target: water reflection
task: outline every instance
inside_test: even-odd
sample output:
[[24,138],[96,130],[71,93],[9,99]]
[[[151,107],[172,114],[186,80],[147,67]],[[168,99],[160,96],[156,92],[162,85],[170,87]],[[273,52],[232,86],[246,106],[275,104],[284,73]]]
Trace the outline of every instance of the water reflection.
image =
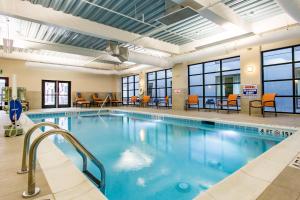
[[[72,130],[73,134],[100,160],[104,163],[107,174],[107,195],[109,199],[191,199],[200,192],[206,190],[247,163],[279,142],[278,140],[273,140],[259,136],[254,133],[244,133],[231,129],[218,129],[213,126],[205,125],[198,128],[179,125],[178,123],[161,121],[157,122],[146,119],[118,115],[112,116],[108,115],[99,117],[76,117],[68,118],[66,117],[45,119],[61,125],[65,129]],[[54,138],[54,142],[75,162],[78,167],[81,167],[81,158],[73,148],[65,142],[59,138]],[[89,162],[89,170],[96,174],[100,172]]]

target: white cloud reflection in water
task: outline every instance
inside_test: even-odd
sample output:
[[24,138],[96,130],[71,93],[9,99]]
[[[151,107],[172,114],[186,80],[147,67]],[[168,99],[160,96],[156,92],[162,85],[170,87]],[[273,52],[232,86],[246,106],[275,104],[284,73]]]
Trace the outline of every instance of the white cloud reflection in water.
[[142,152],[137,148],[135,147],[130,147],[132,148],[125,150],[123,153],[122,152],[120,157],[114,166],[114,168],[118,171],[136,171],[141,169],[147,167],[151,166],[153,159],[152,157]]

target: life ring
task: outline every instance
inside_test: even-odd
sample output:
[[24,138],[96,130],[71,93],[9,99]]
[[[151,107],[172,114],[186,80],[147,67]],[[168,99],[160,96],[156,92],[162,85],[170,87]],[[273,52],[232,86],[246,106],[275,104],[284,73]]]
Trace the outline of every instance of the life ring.
[[144,90],[141,86],[139,89],[139,93],[141,97],[142,96],[144,95]]

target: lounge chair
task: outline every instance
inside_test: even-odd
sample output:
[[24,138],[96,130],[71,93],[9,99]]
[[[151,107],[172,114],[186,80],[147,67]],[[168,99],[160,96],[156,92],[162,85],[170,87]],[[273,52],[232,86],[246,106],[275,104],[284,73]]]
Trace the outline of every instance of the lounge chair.
[[82,97],[81,93],[79,92],[76,93],[75,101],[75,103],[74,101],[76,108],[77,106],[84,107],[82,106],[89,107],[90,107],[90,101],[89,101]]
[[138,101],[138,97],[136,96],[131,96],[130,99],[130,103],[134,105],[136,105],[136,104]]
[[143,96],[140,103],[142,103],[140,105],[144,107],[149,105],[151,98],[150,96]]
[[277,117],[276,100],[275,102],[276,97],[276,93],[268,93],[263,95],[261,100],[254,100],[249,102],[249,115],[251,115],[251,109],[253,108],[257,108],[261,109],[261,114],[262,112],[263,117],[265,117],[265,109],[266,107],[270,107],[274,108],[275,114],[276,118]]
[[190,108],[191,105],[197,105],[198,110],[199,112],[199,100],[197,95],[189,95],[187,101],[186,99],[185,108],[186,111],[189,107]]
[[97,93],[94,93],[92,96],[93,103],[98,106],[101,106],[99,105],[103,104],[104,100],[100,98],[99,97]]
[[[236,111],[238,112],[239,110],[238,99],[239,95],[235,94],[229,94],[227,100],[222,101],[218,101],[217,103],[217,107],[220,108],[223,106],[227,107],[227,113],[229,113],[230,109],[228,108],[232,107],[236,107]],[[219,109],[218,110],[219,112]]]
[[113,105],[119,106],[118,105],[123,103],[124,102],[118,99],[117,98],[115,94],[113,96],[112,94],[111,103]]

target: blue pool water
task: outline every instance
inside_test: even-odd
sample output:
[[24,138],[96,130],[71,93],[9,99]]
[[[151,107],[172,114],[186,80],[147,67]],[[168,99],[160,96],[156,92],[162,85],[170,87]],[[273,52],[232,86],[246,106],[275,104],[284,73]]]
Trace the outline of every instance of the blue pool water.
[[[262,136],[254,129],[240,127],[238,128],[225,126],[221,127],[210,124],[195,122],[188,124],[186,120],[172,119],[165,119],[161,120],[157,118],[151,119],[143,115],[113,114],[98,116],[66,116],[62,114],[57,116],[45,115],[31,115],[30,118],[35,122],[46,121],[55,122],[63,128],[70,130],[86,148],[90,151],[104,164],[106,171],[106,196],[112,200],[140,200],[149,199],[154,200],[159,199],[166,200],[173,199],[184,200],[191,199],[234,172],[250,161],[280,142],[283,138],[267,136]],[[82,161],[77,152],[60,136],[52,136],[54,143],[81,169]],[[99,171],[89,162],[89,170],[99,176]]]

